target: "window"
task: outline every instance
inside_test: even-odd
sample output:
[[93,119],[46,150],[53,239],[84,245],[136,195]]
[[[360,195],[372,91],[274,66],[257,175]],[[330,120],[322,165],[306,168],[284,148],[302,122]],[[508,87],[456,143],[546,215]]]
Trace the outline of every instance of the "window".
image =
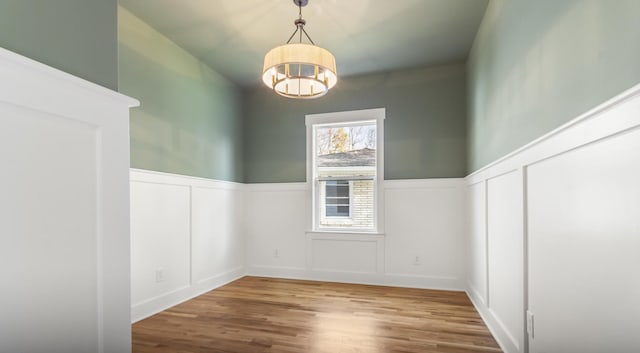
[[350,208],[351,199],[350,194],[350,182],[347,180],[337,180],[333,181],[325,181],[325,217],[351,217]]
[[384,109],[310,115],[307,116],[308,162],[308,183],[311,189],[312,209],[312,229],[318,231],[379,232],[381,227],[381,221],[378,216],[381,207],[381,196],[377,189],[383,180],[382,169],[382,133],[384,114]]

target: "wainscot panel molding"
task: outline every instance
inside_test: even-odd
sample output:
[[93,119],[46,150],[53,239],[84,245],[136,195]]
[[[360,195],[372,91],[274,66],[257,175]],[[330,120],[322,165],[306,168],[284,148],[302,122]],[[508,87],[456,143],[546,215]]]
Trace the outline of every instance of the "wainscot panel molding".
[[383,189],[385,202],[385,232],[381,234],[359,233],[309,232],[310,192],[306,183],[248,184],[246,204],[247,244],[247,271],[249,275],[411,287],[438,289],[464,290],[464,253],[463,234],[465,230],[466,204],[464,179],[427,179],[423,180],[401,180],[385,181]]
[[0,202],[0,259],[3,294],[0,300],[0,352],[62,353],[67,352],[131,352],[130,299],[128,195],[129,141],[128,133],[129,109],[138,105],[138,101],[0,48],[0,159],[3,163],[0,183],[3,187]]
[[[501,346],[506,353],[525,352],[537,353],[557,351],[594,352],[613,350],[617,352],[632,352],[637,350],[637,334],[630,329],[640,321],[637,299],[640,294],[640,281],[633,271],[640,267],[639,247],[640,189],[637,182],[640,178],[640,84],[608,101],[559,128],[482,169],[466,177],[469,199],[469,229],[467,233],[467,293]],[[603,298],[607,298],[607,305],[602,305]]]
[[132,281],[131,322],[135,322],[241,277],[245,275],[245,245],[243,224],[244,184],[136,169],[130,169],[131,205],[132,264],[131,269]]

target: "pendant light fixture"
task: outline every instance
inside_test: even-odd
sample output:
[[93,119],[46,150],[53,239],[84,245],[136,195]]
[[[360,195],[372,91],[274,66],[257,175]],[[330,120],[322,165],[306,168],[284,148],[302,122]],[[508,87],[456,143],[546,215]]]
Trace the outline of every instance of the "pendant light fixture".
[[[262,78],[263,82],[281,96],[297,99],[308,99],[321,97],[327,93],[337,82],[336,66],[334,56],[326,49],[316,46],[304,29],[306,22],[302,17],[302,8],[308,4],[308,0],[292,0],[299,9],[299,18],[294,21],[296,29],[289,39],[286,44],[273,48],[265,55]],[[298,33],[299,43],[290,42]],[[303,34],[307,38],[310,43],[303,43]]]

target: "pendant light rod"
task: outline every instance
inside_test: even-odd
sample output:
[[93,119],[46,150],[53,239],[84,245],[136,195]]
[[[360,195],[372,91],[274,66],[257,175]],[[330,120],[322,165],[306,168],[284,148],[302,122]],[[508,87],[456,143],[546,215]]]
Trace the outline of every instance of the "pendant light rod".
[[299,43],[302,43],[302,38],[303,40],[302,34],[304,34],[311,44],[315,45],[314,41],[310,37],[304,28],[306,21],[302,17],[302,7],[307,5],[308,0],[296,0],[292,1],[299,7],[299,18],[294,21],[294,25],[296,25],[296,30],[292,34],[286,43],[289,44],[295,35],[299,32]]
[[301,29],[304,33],[307,38],[311,43],[311,44],[315,45],[315,44],[311,38],[309,36],[303,26]]

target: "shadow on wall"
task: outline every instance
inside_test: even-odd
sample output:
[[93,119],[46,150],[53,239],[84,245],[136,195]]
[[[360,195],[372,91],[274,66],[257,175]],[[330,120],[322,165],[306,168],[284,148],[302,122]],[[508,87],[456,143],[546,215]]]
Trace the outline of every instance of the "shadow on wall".
[[120,91],[141,100],[141,107],[131,112],[131,167],[237,182],[242,181],[242,127],[240,90],[231,83],[124,9],[120,8],[120,54]]
[[597,1],[520,2],[496,1],[490,3],[469,58],[469,170],[473,171],[501,157],[587,111],[603,101],[628,88],[640,80],[640,67],[636,64],[640,57],[640,45],[637,40],[640,30],[636,24],[640,9],[640,3],[636,1],[621,1],[612,3]]

